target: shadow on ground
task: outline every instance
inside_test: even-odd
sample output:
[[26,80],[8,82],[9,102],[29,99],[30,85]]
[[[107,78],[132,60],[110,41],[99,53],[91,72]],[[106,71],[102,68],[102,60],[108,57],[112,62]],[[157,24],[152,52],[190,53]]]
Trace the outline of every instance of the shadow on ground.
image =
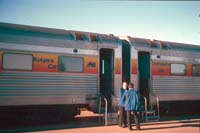
[[[58,121],[45,121],[41,122],[29,121],[20,121],[20,120],[12,122],[6,123],[8,122],[2,123],[1,122],[0,128],[0,132],[34,132],[38,131],[57,130],[67,129],[78,128],[91,127],[104,126],[103,120],[101,118],[97,117],[80,117],[72,120]],[[145,128],[141,130],[152,130],[167,129],[171,128],[188,127],[200,127],[199,123],[200,116],[185,116],[183,117],[163,117],[160,121],[156,122],[142,122],[141,125],[146,127]],[[151,127],[149,128],[144,125],[162,125],[162,127],[158,126],[159,127]],[[179,126],[167,126],[167,124],[174,124],[177,123],[181,123],[181,125]],[[191,124],[191,122],[198,122],[198,124]]]

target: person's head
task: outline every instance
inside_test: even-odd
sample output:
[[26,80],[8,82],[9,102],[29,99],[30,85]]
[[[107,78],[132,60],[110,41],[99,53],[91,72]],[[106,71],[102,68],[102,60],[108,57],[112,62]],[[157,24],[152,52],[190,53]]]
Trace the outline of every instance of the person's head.
[[134,84],[133,83],[129,83],[128,87],[129,89],[133,89],[134,88]]
[[127,89],[128,85],[127,86],[127,82],[123,82],[122,86],[123,84],[123,89]]

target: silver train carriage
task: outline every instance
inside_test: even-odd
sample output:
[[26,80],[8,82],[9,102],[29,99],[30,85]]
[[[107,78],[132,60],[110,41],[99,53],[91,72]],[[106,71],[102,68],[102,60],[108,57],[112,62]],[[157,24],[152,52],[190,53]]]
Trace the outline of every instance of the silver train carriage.
[[[200,110],[200,46],[193,45],[189,44],[183,44],[179,43],[162,41],[145,39],[141,38],[135,38],[127,36],[122,36],[124,37],[120,37],[123,41],[123,48],[128,49],[130,53],[127,53],[128,50],[126,50],[127,55],[122,59],[128,60],[126,62],[130,60],[129,67],[129,71],[124,71],[127,78],[129,80],[134,83],[139,90],[142,95],[148,98],[149,102],[151,102],[151,98],[158,97],[160,105],[160,111],[165,114],[187,114],[192,113],[199,114]],[[128,67],[123,64],[123,67]]]
[[118,93],[118,89],[121,85],[122,78],[121,65],[122,48],[120,39],[112,35],[63,30],[29,26],[3,23],[0,23],[0,104],[1,114],[9,116],[8,112],[23,114],[27,112],[39,112],[43,115],[48,115],[44,112],[57,112],[53,115],[66,114],[70,116],[74,116],[80,113],[80,108],[88,108],[95,112],[99,112],[99,100],[105,97],[108,101],[108,108],[110,111],[113,105],[117,105],[115,94]]
[[130,36],[120,37],[116,37],[112,35],[84,32],[62,30],[4,23],[0,23],[0,107],[2,116],[9,116],[9,114],[23,114],[28,115],[27,112],[36,112],[36,115],[40,114],[48,116],[47,112],[57,115],[61,115],[74,116],[80,113],[80,108],[87,108],[98,113],[101,106],[101,100],[104,96],[108,101],[108,110],[113,111],[118,105],[118,92],[121,85],[122,81],[133,82],[143,96],[148,98],[148,103],[152,102],[150,97],[155,96],[159,97],[160,103],[160,111],[165,113],[174,112],[178,113],[182,112],[187,113],[191,111],[199,113],[200,75],[200,47],[198,46],[169,42],[129,37]]

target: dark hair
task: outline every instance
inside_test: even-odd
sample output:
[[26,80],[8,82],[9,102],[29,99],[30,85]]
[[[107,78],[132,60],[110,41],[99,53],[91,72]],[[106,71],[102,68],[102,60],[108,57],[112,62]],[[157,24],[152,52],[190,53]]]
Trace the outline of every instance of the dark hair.
[[129,83],[128,87],[131,88],[135,87],[134,86],[134,84],[133,83]]

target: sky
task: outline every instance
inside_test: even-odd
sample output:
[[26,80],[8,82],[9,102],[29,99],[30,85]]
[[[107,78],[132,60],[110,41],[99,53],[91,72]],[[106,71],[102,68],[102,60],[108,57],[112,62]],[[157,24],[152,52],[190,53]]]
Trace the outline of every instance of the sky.
[[152,39],[185,43],[200,45],[200,1],[122,1],[91,0],[0,0],[0,22],[12,23],[19,24],[37,26],[70,30],[82,31],[99,33],[112,34],[119,36],[129,35],[130,36],[135,37]]

